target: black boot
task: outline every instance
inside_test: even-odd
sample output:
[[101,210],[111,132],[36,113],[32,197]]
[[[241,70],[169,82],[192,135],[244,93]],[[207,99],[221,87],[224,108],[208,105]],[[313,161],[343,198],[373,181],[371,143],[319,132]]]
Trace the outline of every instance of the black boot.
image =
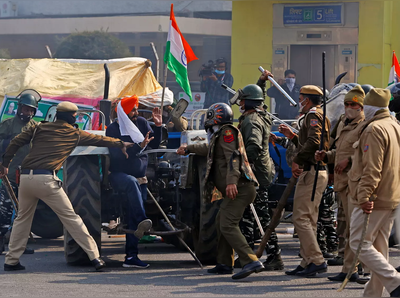
[[269,255],[265,262],[263,264],[265,269],[263,270],[267,271],[282,270],[284,269],[284,264],[280,253],[276,254],[273,254]]
[[5,249],[4,236],[0,235],[0,256],[4,251]]

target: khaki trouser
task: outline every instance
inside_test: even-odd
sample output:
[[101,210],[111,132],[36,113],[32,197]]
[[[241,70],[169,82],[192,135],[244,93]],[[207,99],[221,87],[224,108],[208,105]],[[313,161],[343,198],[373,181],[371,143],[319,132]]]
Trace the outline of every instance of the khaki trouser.
[[85,225],[80,217],[76,214],[68,197],[65,193],[61,186],[61,181],[54,175],[40,175],[22,174],[19,190],[19,206],[18,215],[14,222],[9,244],[9,250],[5,258],[5,263],[11,265],[16,265],[24,251],[28,240],[34,214],[39,199],[45,202],[57,215],[67,230],[78,244],[87,254],[90,260],[92,260],[99,257],[99,253],[98,248],[94,240],[90,235]]
[[217,262],[229,266],[234,266],[234,251],[236,251],[239,257],[242,267],[245,265],[258,260],[257,256],[253,252],[239,228],[239,222],[243,215],[245,208],[255,199],[256,193],[255,186],[251,183],[247,183],[243,186],[238,185],[238,194],[234,200],[226,197],[223,200],[216,218],[216,222],[218,237],[218,245]]
[[320,265],[325,262],[323,255],[319,247],[316,236],[319,207],[323,192],[327,186],[328,176],[326,171],[319,171],[314,201],[311,201],[313,186],[316,172],[313,166],[310,171],[304,171],[300,176],[297,183],[294,196],[293,217],[293,222],[300,241],[300,253],[303,258],[300,266],[304,268],[308,265],[312,263],[316,265]]
[[[400,275],[392,265],[388,263],[389,253],[388,242],[395,215],[395,210],[376,210],[374,209],[370,215],[369,223],[365,239],[358,259],[369,268],[371,272],[371,280],[365,285],[363,297],[382,297],[384,286],[389,293],[400,286]],[[360,207],[356,206],[353,211],[351,218],[350,231],[350,246],[354,253],[359,245],[364,223],[365,215]]]
[[[355,255],[353,251],[351,250],[350,245],[349,237],[350,233],[350,227],[351,215],[355,207],[350,201],[350,197],[347,197],[347,187],[346,189],[340,192],[339,195],[341,199],[342,204],[345,217],[346,228],[345,233],[345,241],[344,260],[342,270],[342,272],[347,274],[351,268]],[[358,263],[356,263],[356,265],[353,269],[353,273],[358,271],[357,267]]]

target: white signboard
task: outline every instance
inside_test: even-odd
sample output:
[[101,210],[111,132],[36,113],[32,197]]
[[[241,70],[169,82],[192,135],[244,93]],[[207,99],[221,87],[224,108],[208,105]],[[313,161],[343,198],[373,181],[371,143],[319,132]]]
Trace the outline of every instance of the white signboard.
[[188,95],[184,92],[179,92],[179,99],[183,98],[189,102],[189,104],[184,114],[182,115],[189,119],[194,111],[201,109],[203,109],[204,104],[205,100],[205,92],[192,92],[192,101],[190,101],[190,99]]

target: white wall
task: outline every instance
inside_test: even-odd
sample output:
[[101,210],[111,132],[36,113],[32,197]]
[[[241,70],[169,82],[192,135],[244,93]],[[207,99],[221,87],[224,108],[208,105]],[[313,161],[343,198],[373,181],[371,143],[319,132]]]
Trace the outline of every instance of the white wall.
[[[208,12],[219,11],[232,11],[232,1],[205,1],[201,0],[189,1],[171,1],[163,0],[159,1],[147,0],[143,0],[139,1],[135,0],[10,0],[17,5],[18,17],[29,16],[44,16],[80,15],[101,14],[168,14],[170,10],[170,4],[174,2],[174,10],[177,15],[179,12],[186,13],[206,11]],[[6,0],[0,0],[1,3]]]

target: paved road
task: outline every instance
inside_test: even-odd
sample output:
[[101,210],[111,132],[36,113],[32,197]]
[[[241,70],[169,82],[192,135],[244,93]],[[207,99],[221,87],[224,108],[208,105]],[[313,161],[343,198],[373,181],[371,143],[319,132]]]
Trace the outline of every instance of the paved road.
[[[349,283],[346,289],[341,293],[335,292],[340,284],[328,281],[326,277],[340,271],[340,267],[329,267],[328,272],[316,278],[302,278],[286,276],[283,271],[267,272],[252,275],[239,281],[235,281],[225,275],[207,275],[206,270],[209,266],[202,270],[188,253],[180,251],[171,245],[160,243],[140,244],[140,257],[152,265],[147,269],[133,269],[121,268],[124,255],[124,238],[109,238],[104,233],[103,238],[103,255],[108,267],[104,272],[97,272],[91,267],[78,267],[66,265],[63,254],[63,239],[49,240],[38,238],[34,244],[30,244],[36,251],[34,255],[23,255],[20,262],[28,268],[24,271],[7,273],[0,268],[1,297],[29,296],[52,297],[58,296],[79,297],[210,297],[224,296],[249,297],[361,297],[363,286],[355,283]],[[279,239],[282,246],[284,263],[287,269],[293,269],[299,264],[300,260],[298,256],[299,242],[289,234],[280,234]],[[394,247],[391,251],[391,262],[396,266],[400,265],[400,251]],[[4,264],[4,253],[0,258],[0,264]]]

